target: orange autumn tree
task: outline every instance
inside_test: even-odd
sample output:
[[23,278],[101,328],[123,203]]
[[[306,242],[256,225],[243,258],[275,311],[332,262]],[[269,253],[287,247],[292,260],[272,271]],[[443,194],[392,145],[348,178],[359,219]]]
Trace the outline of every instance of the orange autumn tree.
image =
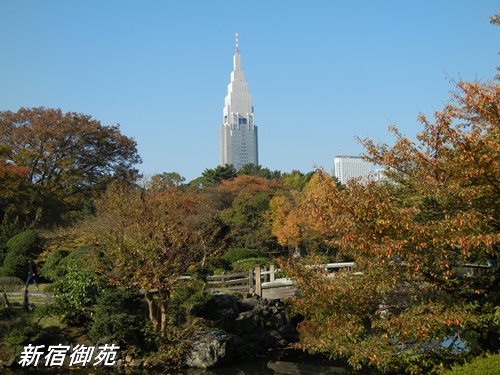
[[[498,268],[477,269],[473,275],[466,275],[461,265],[472,263],[486,264],[486,246],[500,243],[500,88],[498,80],[485,83],[459,81],[450,101],[442,110],[435,113],[433,121],[422,115],[418,118],[424,128],[413,141],[392,127],[396,139],[394,145],[376,144],[369,140],[363,140],[368,160],[385,168],[388,182],[362,184],[354,181],[341,190],[322,171],[315,187],[307,193],[308,211],[330,234],[328,242],[356,261],[356,273],[340,272],[331,278],[319,277],[317,270],[311,270],[296,260],[281,261],[281,267],[298,282],[302,294],[291,302],[294,311],[304,315],[306,320],[301,329],[301,347],[313,352],[325,352],[336,358],[346,359],[353,367],[374,367],[383,371],[403,371],[411,373],[429,373],[442,364],[487,350],[498,350],[500,329],[500,273]],[[460,350],[465,345],[469,351]]]
[[20,108],[17,112],[0,111],[0,153],[3,160],[26,170],[25,180],[31,185],[30,198],[30,208],[37,213],[28,225],[51,227],[70,223],[73,219],[81,217],[87,203],[103,192],[109,183],[119,181],[133,183],[139,178],[139,172],[134,166],[142,161],[137,152],[135,140],[120,133],[119,125],[105,126],[88,115],[72,112],[63,113],[60,109],[39,108]]
[[318,182],[318,177],[315,173],[306,184],[303,189],[293,189],[282,191],[277,194],[271,199],[266,217],[268,224],[272,230],[272,234],[276,237],[279,244],[289,249],[291,254],[301,254],[305,255],[320,254],[325,255],[331,248],[325,246],[328,233],[323,226],[308,213],[307,207],[308,203],[306,198],[308,193]]

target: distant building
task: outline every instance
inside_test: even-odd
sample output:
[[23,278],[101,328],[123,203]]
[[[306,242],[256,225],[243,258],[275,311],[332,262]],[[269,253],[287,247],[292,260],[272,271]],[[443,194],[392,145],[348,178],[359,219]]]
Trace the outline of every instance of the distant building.
[[340,155],[335,157],[334,162],[334,168],[333,172],[334,176],[338,179],[340,183],[345,184],[350,180],[356,178],[360,178],[364,180],[370,179],[371,175],[371,164],[360,157],[354,156],[348,156]]
[[228,93],[225,99],[225,105],[223,111],[223,123],[220,128],[220,163],[223,167],[226,164],[232,164],[238,171],[244,165],[250,163],[258,165],[258,139],[257,126],[254,125],[254,114],[252,102],[252,97],[248,90],[248,84],[245,80],[244,73],[241,69],[241,56],[239,55],[238,36],[236,32],[236,50],[233,58],[234,64],[234,69],[231,75],[231,81],[228,86]]

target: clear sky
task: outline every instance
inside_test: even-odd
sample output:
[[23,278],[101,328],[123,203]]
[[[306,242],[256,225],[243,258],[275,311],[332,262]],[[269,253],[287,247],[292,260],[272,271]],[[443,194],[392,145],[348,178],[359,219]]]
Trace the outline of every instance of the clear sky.
[[235,32],[239,31],[239,43],[242,64],[253,98],[256,124],[259,128],[259,162],[265,167],[286,172],[296,169],[307,172],[318,166],[330,171],[336,154],[359,155],[363,150],[353,137],[370,138],[393,143],[387,127],[395,123],[406,135],[413,136],[422,129],[416,120],[420,111],[430,115],[448,101],[453,79],[488,80],[496,74],[495,67],[500,65],[500,27],[490,26],[488,17],[500,11],[500,2],[492,0],[251,0],[170,0],[158,1],[94,0],[0,0],[0,110],[16,111],[21,107],[46,107],[87,114],[107,125],[119,124],[122,133],[135,139],[143,162],[139,167],[145,175],[177,171],[189,181],[199,176],[207,168],[215,168],[219,162],[219,131],[235,46]]

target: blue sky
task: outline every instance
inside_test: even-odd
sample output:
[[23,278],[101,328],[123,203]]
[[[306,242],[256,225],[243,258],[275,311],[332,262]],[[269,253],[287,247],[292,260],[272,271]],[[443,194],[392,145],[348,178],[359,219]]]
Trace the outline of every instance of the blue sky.
[[189,181],[199,176],[207,168],[215,168],[219,162],[219,128],[231,71],[237,30],[242,64],[253,98],[255,122],[259,127],[259,162],[265,167],[286,172],[296,169],[307,172],[318,166],[331,171],[335,154],[357,155],[364,150],[353,137],[370,138],[391,143],[392,139],[386,128],[395,123],[406,135],[413,136],[422,129],[416,120],[420,111],[430,115],[445,104],[453,87],[449,80],[489,80],[496,74],[495,67],[500,65],[500,27],[490,26],[488,17],[500,11],[500,4],[493,0],[344,0],[283,1],[277,0],[232,1],[222,0],[133,1],[99,0],[0,0],[0,110],[16,111],[21,107],[46,107],[87,114],[107,125],[120,124],[121,132],[135,139],[144,162],[139,167],[145,175],[177,171]]

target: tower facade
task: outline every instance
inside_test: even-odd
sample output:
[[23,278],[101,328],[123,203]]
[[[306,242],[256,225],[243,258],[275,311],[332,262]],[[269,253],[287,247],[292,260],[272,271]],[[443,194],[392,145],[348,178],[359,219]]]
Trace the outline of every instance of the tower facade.
[[366,179],[370,178],[371,172],[371,164],[360,157],[354,156],[346,156],[340,155],[335,157],[334,162],[334,175],[342,184],[346,184],[350,180],[355,178],[359,178]]
[[245,80],[244,73],[241,69],[241,57],[239,53],[238,38],[238,33],[236,33],[236,47],[233,59],[234,68],[232,72],[224,107],[223,112],[223,122],[220,128],[220,164],[223,166],[227,164],[232,164],[237,171],[244,165],[250,163],[258,165],[258,137],[257,126],[254,125],[254,114],[252,102],[252,97],[248,90],[248,84]]

